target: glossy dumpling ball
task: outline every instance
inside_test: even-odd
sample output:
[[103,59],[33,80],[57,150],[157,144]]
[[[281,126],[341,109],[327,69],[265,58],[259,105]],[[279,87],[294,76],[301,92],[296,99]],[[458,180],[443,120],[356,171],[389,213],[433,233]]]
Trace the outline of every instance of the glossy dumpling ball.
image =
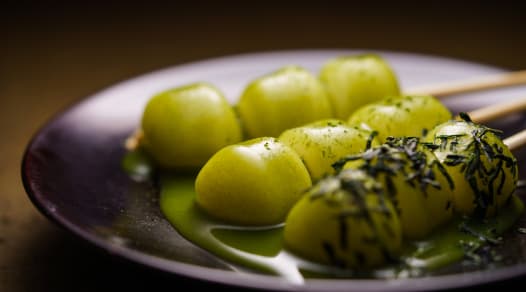
[[428,131],[438,125],[451,119],[451,113],[446,107],[435,98],[431,96],[422,95],[420,96],[394,96],[386,98],[374,103],[369,104],[355,111],[348,119],[348,124],[352,126],[358,126],[377,131],[378,133],[378,138],[381,143],[385,142],[386,138],[390,136],[397,137],[420,137]]
[[319,78],[324,85],[328,93],[334,112],[334,116],[339,119],[347,119],[350,114],[362,106],[379,100],[387,96],[398,95],[400,94],[399,86],[394,72],[390,66],[382,57],[372,54],[363,54],[352,56],[344,56],[332,59],[325,63],[320,72]]
[[373,132],[356,127],[351,127],[341,120],[331,119],[319,121],[303,126],[287,130],[279,136],[279,140],[293,149],[297,152],[309,171],[314,182],[326,175],[335,173],[332,164],[343,157],[352,154],[356,154],[364,151],[371,146],[377,146],[378,143]]
[[332,109],[327,95],[319,80],[308,71],[300,67],[294,66],[288,66],[253,81],[246,87],[240,98],[237,107],[242,123],[248,137],[257,137],[268,136],[277,137],[285,130],[318,120],[332,117]]
[[200,167],[217,151],[223,147],[241,141],[242,137],[240,125],[232,107],[218,89],[208,83],[196,83],[164,91],[152,97],[148,102],[143,113],[141,127],[144,135],[141,143],[161,167],[170,168],[190,168],[195,169]]
[[216,153],[204,166],[199,173],[195,182],[196,200],[198,206],[208,214],[218,219],[238,225],[270,225],[282,223],[290,209],[300,198],[305,190],[311,186],[311,180],[307,170],[296,152],[286,145],[273,138],[258,138],[225,147]]

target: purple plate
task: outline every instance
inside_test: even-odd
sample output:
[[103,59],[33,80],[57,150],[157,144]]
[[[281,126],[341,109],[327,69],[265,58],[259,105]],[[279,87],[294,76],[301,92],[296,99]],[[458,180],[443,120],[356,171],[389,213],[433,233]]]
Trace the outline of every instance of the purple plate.
[[[84,240],[116,256],[171,274],[235,287],[254,288],[269,290],[382,291],[435,290],[470,286],[526,277],[526,236],[512,231],[508,235],[502,250],[505,260],[496,267],[467,267],[460,264],[438,272],[429,277],[391,280],[359,279],[309,279],[301,286],[290,284],[277,277],[242,271],[192,244],[180,236],[163,217],[158,205],[158,188],[153,183],[132,181],[121,169],[121,161],[124,154],[123,141],[138,125],[144,105],[152,95],[165,89],[197,81],[206,81],[218,86],[233,103],[246,85],[252,79],[289,64],[300,65],[316,73],[324,62],[332,57],[359,53],[363,51],[325,50],[304,50],[241,55],[208,60],[161,70],[120,83],[89,97],[58,115],[37,133],[27,148],[22,164],[22,177],[27,193],[37,208],[52,221],[65,228]],[[389,61],[394,68],[404,89],[418,85],[462,80],[503,71],[497,68],[462,61],[422,55],[376,51]],[[526,93],[526,87],[515,87],[475,94],[458,96],[445,100],[446,105],[455,112],[466,111],[493,103],[515,98]],[[525,120],[522,114],[514,114],[490,125],[504,130],[506,136],[524,128]],[[522,173],[525,173],[526,152],[520,151],[517,155]],[[524,215],[519,224],[526,226]]]

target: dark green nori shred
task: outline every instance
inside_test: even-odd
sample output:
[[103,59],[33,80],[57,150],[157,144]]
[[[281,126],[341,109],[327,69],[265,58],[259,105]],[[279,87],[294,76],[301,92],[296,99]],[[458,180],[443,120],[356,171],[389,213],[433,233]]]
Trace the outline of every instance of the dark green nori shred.
[[513,158],[506,156],[503,154],[496,154],[494,157],[506,162],[506,167],[509,168],[513,166],[514,160]]
[[354,254],[355,258],[357,261],[359,266],[364,266],[366,262],[366,255],[361,252],[355,251]]
[[463,163],[462,165],[461,163],[460,170],[461,173],[465,173],[465,169],[467,168],[467,164],[465,163]]
[[490,132],[500,137],[501,134],[503,134],[503,131],[502,130],[486,127],[485,126],[485,130]]
[[413,181],[419,174],[417,172],[413,172],[408,174],[407,173],[405,180],[410,186],[415,187],[414,181]]
[[423,128],[421,134],[422,138],[423,137],[427,136],[428,132],[428,129],[427,128]]
[[497,189],[497,195],[501,194],[502,192],[502,190],[504,186],[505,178],[505,174],[503,169],[501,168],[500,167],[498,172],[502,173],[501,174],[501,179]]
[[477,147],[473,152],[473,154],[469,158],[467,163],[468,163],[466,170],[466,174],[467,178],[475,176],[475,175],[480,168],[481,164],[480,157],[480,151]]
[[343,168],[343,167],[347,162],[362,159],[362,156],[360,155],[350,155],[342,158],[335,162],[331,165],[333,169],[337,172],[340,172]]
[[460,112],[459,115],[460,118],[466,122],[471,123],[472,123],[472,121],[470,117],[467,113],[463,112]]
[[510,166],[510,170],[512,174],[513,177],[516,177],[517,175],[518,167],[518,163],[516,159],[514,158],[512,158],[512,165]]
[[395,197],[396,195],[396,188],[393,182],[391,177],[387,175],[385,177],[385,184],[387,191],[388,195],[391,197]]
[[450,188],[453,190],[455,187],[453,179],[451,177],[445,168],[439,161],[435,160],[433,164],[434,165],[437,167],[440,172],[446,179],[448,183]]
[[345,268],[346,266],[345,261],[337,258],[333,247],[329,242],[325,241],[323,241],[322,246],[329,259],[330,262],[334,265],[340,268]]
[[382,223],[382,227],[389,237],[395,237],[396,235],[392,227],[389,223],[385,221]]
[[465,134],[449,134],[445,135],[436,135],[435,138],[443,139],[447,139],[463,137],[467,135]]
[[458,227],[460,231],[478,238],[484,242],[487,242],[494,245],[500,244],[503,241],[498,238],[493,238],[479,232],[469,227],[466,223],[467,222],[461,222]]
[[453,152],[457,151],[457,147],[459,143],[458,141],[451,141],[450,146],[450,151],[454,151]]
[[489,193],[491,194],[495,194],[493,185],[496,180],[499,176],[499,174],[502,174],[501,179],[501,181],[497,189],[498,193],[500,193],[502,189],[502,186],[504,182],[505,175],[502,167],[504,163],[503,160],[498,160],[496,168],[493,168],[488,174],[488,183]]
[[440,148],[443,152],[444,151],[446,150],[448,140],[446,139],[441,139]]
[[365,150],[369,150],[371,148],[372,144],[372,142],[377,135],[378,135],[378,131],[372,131],[368,138],[366,142],[366,145]]
[[439,148],[440,146],[437,145],[431,142],[421,142],[421,145],[430,150],[435,150]]
[[347,231],[348,233],[348,228],[346,220],[346,218],[340,216],[339,221],[339,232],[340,246],[342,250],[346,250],[348,247],[348,240],[347,238],[348,236]]

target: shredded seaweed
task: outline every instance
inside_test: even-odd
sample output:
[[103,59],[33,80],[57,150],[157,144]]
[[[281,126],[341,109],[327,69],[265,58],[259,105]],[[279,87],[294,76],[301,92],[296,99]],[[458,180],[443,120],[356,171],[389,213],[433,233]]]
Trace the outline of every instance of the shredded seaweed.
[[372,131],[368,138],[366,142],[366,145],[365,150],[367,150],[371,148],[372,144],[372,142],[377,135],[378,135],[378,131]]
[[499,238],[495,238],[488,236],[473,229],[468,226],[465,221],[464,221],[459,224],[459,229],[460,231],[473,236],[479,239],[483,242],[485,242],[494,245],[500,244],[502,242],[502,238],[498,237]]
[[[435,147],[429,149],[452,152],[443,159],[444,165],[453,167],[458,166],[465,179],[469,184],[475,195],[474,203],[475,205],[474,214],[478,217],[485,217],[488,208],[495,205],[495,195],[501,194],[506,180],[505,168],[509,169],[514,177],[516,174],[516,159],[512,157],[504,155],[504,149],[496,143],[490,144],[488,141],[488,134],[500,135],[502,131],[483,126],[485,125],[474,124],[468,114],[464,113],[459,113],[464,123],[468,123],[473,126],[473,130],[469,133],[464,134],[446,135],[435,135]],[[469,136],[471,141],[462,147],[460,147],[458,138]],[[484,160],[490,163],[485,163]]]
[[[378,228],[390,228],[388,222],[391,218],[390,210],[386,204],[387,200],[384,196],[384,189],[379,183],[359,170],[347,169],[333,176],[329,176],[321,180],[311,188],[309,195],[311,200],[323,200],[327,205],[340,209],[335,219],[338,223],[338,242],[324,242],[322,247],[330,261],[334,264],[341,267],[345,267],[345,260],[337,258],[336,250],[335,249],[336,245],[342,250],[347,250],[349,246],[348,237],[350,231],[348,223],[348,219],[360,220],[366,223],[369,228],[373,231],[371,236],[364,238],[368,243],[378,245],[382,248],[385,248],[385,243],[379,241],[376,235],[379,231]],[[373,221],[373,214],[381,214],[385,215],[385,220],[383,225],[379,226]],[[373,206],[369,206],[366,201],[366,196],[375,195],[378,199],[378,204]],[[354,252],[355,261],[359,263],[366,260],[359,255],[361,254]],[[393,230],[391,229],[389,234],[395,235]]]

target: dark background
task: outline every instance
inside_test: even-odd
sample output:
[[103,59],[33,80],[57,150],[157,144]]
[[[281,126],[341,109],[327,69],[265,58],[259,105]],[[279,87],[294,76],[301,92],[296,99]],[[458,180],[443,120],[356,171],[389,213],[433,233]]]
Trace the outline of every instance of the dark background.
[[249,52],[292,49],[345,48],[380,49],[440,55],[499,66],[512,70],[526,69],[526,5],[519,2],[445,1],[406,2],[400,1],[364,3],[364,1],[348,2],[327,1],[310,3],[277,1],[202,1],[133,3],[129,1],[91,2],[83,4],[72,4],[66,1],[13,1],[0,3],[0,132],[3,136],[0,143],[0,291],[104,290],[110,288],[168,287],[176,289],[188,284],[203,285],[147,270],[100,253],[48,222],[30,203],[20,181],[20,163],[25,145],[43,123],[66,106],[119,81],[153,70],[206,58]]

